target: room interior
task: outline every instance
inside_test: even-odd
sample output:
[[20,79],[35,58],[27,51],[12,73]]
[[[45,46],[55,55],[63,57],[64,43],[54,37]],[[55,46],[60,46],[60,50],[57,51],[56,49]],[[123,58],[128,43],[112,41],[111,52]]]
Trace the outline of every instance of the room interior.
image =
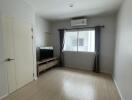
[[94,0],[36,0],[38,1],[30,0],[1,0],[0,3],[0,100],[132,100],[132,90],[131,86],[132,80],[131,75],[132,64],[131,60],[132,56],[132,47],[127,44],[132,43],[132,33],[132,11],[131,13],[132,5],[131,7],[132,1],[130,0],[104,0],[100,1]]

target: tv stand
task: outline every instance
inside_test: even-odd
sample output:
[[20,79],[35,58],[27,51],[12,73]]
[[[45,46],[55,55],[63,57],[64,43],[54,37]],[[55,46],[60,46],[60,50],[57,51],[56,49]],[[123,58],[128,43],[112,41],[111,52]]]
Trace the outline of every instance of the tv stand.
[[52,57],[54,58],[50,58],[42,60],[37,62],[37,71],[38,77],[40,74],[40,73],[45,71],[46,70],[55,66],[59,63],[59,61],[57,57]]

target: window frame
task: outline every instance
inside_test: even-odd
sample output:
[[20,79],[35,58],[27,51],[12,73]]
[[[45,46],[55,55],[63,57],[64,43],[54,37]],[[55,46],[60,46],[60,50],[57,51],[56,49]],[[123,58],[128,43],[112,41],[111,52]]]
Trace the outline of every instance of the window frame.
[[95,28],[86,28],[82,29],[75,29],[65,30],[64,35],[64,42],[63,40],[65,46],[65,36],[66,32],[77,32],[77,50],[76,51],[64,50],[64,46],[63,49],[62,51],[65,52],[81,53],[85,53],[96,54],[96,50],[93,51],[95,52],[85,51],[79,51],[78,48],[78,43],[79,31],[87,31],[91,30],[95,31]]

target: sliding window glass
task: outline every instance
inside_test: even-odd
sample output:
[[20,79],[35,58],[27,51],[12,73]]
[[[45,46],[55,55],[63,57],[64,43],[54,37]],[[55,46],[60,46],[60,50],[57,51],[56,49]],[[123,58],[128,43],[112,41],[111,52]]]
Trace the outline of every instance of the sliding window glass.
[[64,47],[63,51],[77,51],[77,31],[65,31],[64,40]]
[[95,52],[95,30],[93,29],[86,29],[84,30],[69,31],[65,31],[64,42],[64,47],[63,51],[73,51],[78,52],[76,51],[81,52]]

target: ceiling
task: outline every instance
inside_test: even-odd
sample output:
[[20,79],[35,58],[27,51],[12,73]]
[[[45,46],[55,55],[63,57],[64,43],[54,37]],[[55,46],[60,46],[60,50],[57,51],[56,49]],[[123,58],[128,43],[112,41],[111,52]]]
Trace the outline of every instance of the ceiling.
[[[34,8],[35,8],[35,9],[37,13],[38,14],[43,17],[50,20],[66,19],[68,18],[80,16],[93,16],[101,14],[107,14],[115,12],[119,7],[122,1],[123,0],[24,0],[28,3]],[[69,6],[74,6],[72,7]]]

